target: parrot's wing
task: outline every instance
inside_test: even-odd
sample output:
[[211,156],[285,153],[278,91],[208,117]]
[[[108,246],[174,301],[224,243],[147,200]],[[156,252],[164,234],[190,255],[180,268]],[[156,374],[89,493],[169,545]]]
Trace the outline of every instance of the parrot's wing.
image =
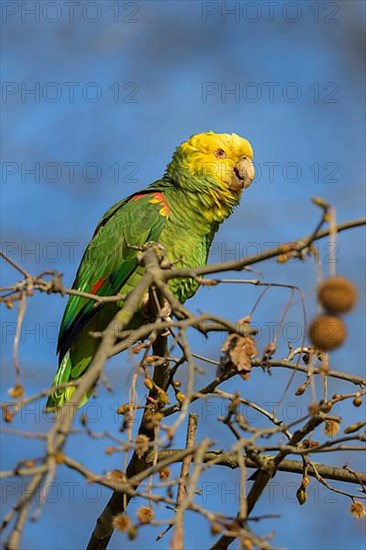
[[[136,257],[139,251],[135,247],[141,247],[149,241],[157,241],[168,217],[168,204],[161,192],[144,192],[132,196],[109,209],[100,222],[84,254],[73,285],[73,289],[102,296],[112,296],[118,294],[137,268],[138,264]],[[58,349],[61,359],[69,348],[76,335],[86,326],[103,305],[92,300],[78,296],[70,296],[63,317],[59,334]]]

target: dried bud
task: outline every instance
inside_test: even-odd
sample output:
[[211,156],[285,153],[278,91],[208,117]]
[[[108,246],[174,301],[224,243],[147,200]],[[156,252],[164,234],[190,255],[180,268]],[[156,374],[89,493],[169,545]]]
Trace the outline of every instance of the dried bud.
[[325,310],[331,313],[345,313],[350,311],[354,306],[357,300],[357,292],[352,282],[345,277],[335,276],[336,277],[331,277],[323,282],[318,289],[318,300]]
[[346,434],[350,434],[355,432],[359,430],[361,428],[366,425],[366,422],[362,421],[361,421],[351,425],[344,429],[344,433]]
[[366,516],[366,509],[361,501],[354,501],[350,507],[350,511],[353,517],[360,519]]
[[178,402],[182,404],[184,401],[186,397],[186,395],[185,394],[181,392],[177,392],[176,394],[176,398],[178,401]]
[[330,315],[319,315],[314,319],[309,328],[309,337],[315,347],[322,351],[330,351],[342,345],[346,338],[346,326],[340,318]]
[[157,388],[157,397],[160,403],[165,405],[170,403],[168,395],[165,391],[158,387]]
[[142,524],[149,524],[154,518],[154,512],[152,508],[147,506],[143,506],[138,509],[136,514],[138,521]]
[[315,205],[319,206],[324,209],[327,210],[329,207],[329,205],[325,200],[320,197],[314,197],[310,199]]
[[120,415],[121,415],[125,414],[126,410],[126,404],[122,404],[124,405],[121,405],[117,408],[116,413]]
[[143,421],[144,426],[148,429],[151,429],[158,425],[160,421],[163,417],[163,413],[157,412],[158,413],[153,413],[150,411],[146,411]]
[[144,383],[145,387],[149,390],[152,390],[154,388],[154,384],[151,378],[147,377],[144,378]]
[[211,535],[214,536],[219,534],[222,530],[222,528],[220,524],[216,522],[212,523],[211,523],[210,527]]
[[305,383],[298,387],[298,388],[295,393],[296,396],[298,396],[302,395],[305,391],[308,385],[306,382]]
[[129,530],[132,526],[132,524],[130,518],[125,514],[121,513],[113,517],[112,524],[115,529],[121,532],[125,532]]
[[263,361],[269,360],[272,358],[276,351],[277,347],[276,343],[273,341],[271,342],[269,342],[266,346],[263,353]]
[[5,405],[3,405],[2,408],[2,414],[4,422],[9,423],[11,423],[12,422],[15,415],[15,413],[9,409],[9,407]]
[[277,262],[283,264],[281,263],[286,263],[289,259],[289,258],[288,254],[281,254],[277,256],[276,260]]
[[106,455],[110,455],[119,450],[118,448],[111,446],[105,448],[104,452]]
[[326,435],[331,437],[336,435],[339,433],[340,427],[338,422],[331,420],[329,420],[325,422],[324,432]]
[[137,532],[136,527],[132,525],[131,526],[128,530],[127,533],[129,540],[134,540],[136,538]]
[[108,473],[108,477],[119,481],[124,481],[126,478],[125,474],[120,470],[116,469],[115,469]]
[[12,389],[11,387],[8,391],[8,394],[13,398],[20,398],[24,396],[24,389],[22,385],[20,384],[16,384]]
[[201,284],[205,286],[215,286],[220,283],[218,281],[214,279],[205,279],[202,277],[197,277],[196,280]]
[[144,361],[144,364],[149,364],[154,363],[162,358],[158,357],[160,356],[155,355],[151,355],[147,357],[146,357]]
[[122,415],[127,414],[132,412],[136,409],[136,405],[132,403],[124,403],[117,408],[116,413]]
[[278,263],[285,263],[290,259],[296,256],[297,255],[296,248],[296,244],[294,243],[286,243],[280,246],[281,254],[278,255],[276,259]]
[[143,455],[148,451],[149,447],[149,440],[147,436],[143,434],[141,434],[136,437],[135,444],[136,442],[136,447],[135,447],[138,458],[142,458]]
[[332,410],[332,405],[333,405],[331,401],[326,401],[320,404],[320,408],[321,412],[328,413]]
[[56,451],[54,455],[55,461],[58,464],[63,464],[65,461],[65,457],[63,453],[59,451]]
[[139,343],[141,344],[136,344],[136,345],[131,347],[131,350],[133,354],[139,354],[142,350],[146,348],[146,344],[144,343]]
[[304,505],[307,500],[307,495],[304,487],[303,486],[299,486],[301,487],[297,490],[296,495],[298,501],[300,505]]
[[302,484],[305,489],[309,484],[310,482],[310,478],[306,475],[304,475],[302,479]]
[[304,439],[303,442],[303,447],[308,449],[311,448],[316,447],[320,444],[316,441],[311,440],[307,439]]
[[159,476],[160,480],[165,481],[169,479],[170,477],[170,470],[168,467],[164,467],[159,470]]
[[313,416],[319,413],[320,409],[319,404],[314,402],[312,404],[311,402],[308,408],[309,412],[309,414]]

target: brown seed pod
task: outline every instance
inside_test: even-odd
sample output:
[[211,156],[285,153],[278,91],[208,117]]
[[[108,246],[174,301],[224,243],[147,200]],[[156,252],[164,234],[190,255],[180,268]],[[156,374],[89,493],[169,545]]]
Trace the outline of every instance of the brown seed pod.
[[353,517],[360,519],[366,516],[366,509],[362,502],[354,500],[351,506],[350,507],[350,511]]
[[342,345],[346,338],[346,328],[344,323],[340,318],[330,315],[323,314],[316,317],[311,324],[309,328],[309,336],[315,348],[326,352],[334,349]]
[[357,292],[352,282],[347,278],[339,276],[331,277],[323,282],[318,289],[318,299],[323,308],[330,313],[345,313],[350,311],[354,306],[357,300]]
[[137,510],[136,514],[138,521],[142,524],[146,524],[151,523],[151,522],[154,518],[154,512],[152,508],[148,506],[142,506]]
[[113,517],[112,522],[113,527],[119,531],[122,532],[128,531],[131,528],[132,524],[130,518],[126,515],[122,513]]

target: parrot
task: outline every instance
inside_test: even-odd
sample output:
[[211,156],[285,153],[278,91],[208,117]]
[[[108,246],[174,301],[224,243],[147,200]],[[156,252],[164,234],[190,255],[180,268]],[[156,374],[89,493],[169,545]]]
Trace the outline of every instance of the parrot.
[[[73,284],[72,289],[100,296],[126,295],[136,287],[144,272],[144,268],[138,261],[139,250],[148,243],[155,242],[162,246],[169,262],[176,267],[194,268],[206,265],[211,244],[220,224],[228,217],[239,203],[243,189],[248,188],[255,176],[252,146],[248,140],[236,134],[218,133],[209,131],[194,135],[177,147],[163,176],[141,191],[136,192],[112,206],[100,220],[84,253]],[[76,386],[52,389],[53,387],[78,380],[87,370],[99,345],[99,340],[91,333],[103,331],[123,306],[123,300],[98,303],[92,299],[77,295],[70,295],[62,319],[59,332],[57,349],[59,357],[59,364],[46,405],[47,409],[57,409],[71,400]],[[195,280],[188,277],[168,280],[169,289],[182,304],[196,293],[200,284]],[[141,314],[142,302],[126,330],[137,328],[146,322]],[[92,390],[80,401],[79,406],[84,405],[93,394]]]

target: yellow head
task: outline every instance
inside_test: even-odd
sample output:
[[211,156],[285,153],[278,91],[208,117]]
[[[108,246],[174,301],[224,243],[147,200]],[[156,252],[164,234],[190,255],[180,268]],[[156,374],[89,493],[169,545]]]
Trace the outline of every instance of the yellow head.
[[255,174],[253,163],[253,151],[249,142],[236,134],[218,134],[211,131],[194,135],[176,149],[172,161],[167,169],[167,174],[173,178],[177,185],[194,194],[199,200],[201,207],[205,208],[204,214],[206,218],[214,219],[220,221],[225,218],[239,201],[242,190],[250,186]]

